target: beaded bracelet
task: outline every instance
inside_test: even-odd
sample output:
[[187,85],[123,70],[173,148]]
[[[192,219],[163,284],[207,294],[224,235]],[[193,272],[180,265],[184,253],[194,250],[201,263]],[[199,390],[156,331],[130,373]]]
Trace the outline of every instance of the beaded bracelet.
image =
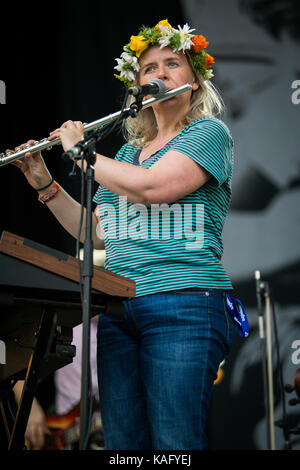
[[60,185],[59,187],[58,183],[54,182],[47,192],[44,194],[39,196],[39,201],[43,203],[47,203],[56,196],[60,191]]

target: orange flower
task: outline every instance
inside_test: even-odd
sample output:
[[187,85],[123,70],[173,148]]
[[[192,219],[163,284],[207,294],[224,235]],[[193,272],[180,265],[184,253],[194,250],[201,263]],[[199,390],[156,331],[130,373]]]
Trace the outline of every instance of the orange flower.
[[193,50],[195,53],[199,53],[208,46],[209,42],[207,42],[205,37],[202,35],[196,35],[192,37],[193,47],[192,45]]
[[214,58],[208,54],[206,52],[205,55],[205,62],[204,66],[207,68],[211,67],[214,63]]

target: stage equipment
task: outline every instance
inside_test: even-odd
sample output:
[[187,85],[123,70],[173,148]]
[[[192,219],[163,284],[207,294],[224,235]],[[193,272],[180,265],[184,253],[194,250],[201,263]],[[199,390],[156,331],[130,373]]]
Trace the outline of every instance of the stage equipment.
[[[279,338],[274,303],[274,296],[268,282],[261,280],[260,270],[256,270],[255,274],[258,316],[259,335],[261,342],[262,376],[264,392],[264,396],[266,423],[266,438],[268,450],[276,450],[275,433],[275,426],[281,427],[283,433],[285,450],[289,450],[293,447],[290,438],[290,434],[300,434],[300,429],[290,427],[286,410],[285,397],[285,392],[290,393],[295,390],[299,398],[290,400],[289,405],[295,405],[300,403],[300,369],[297,370],[294,381],[294,386],[288,385],[284,386],[282,368],[280,354]],[[274,334],[274,342],[277,358],[277,373],[282,412],[282,419],[274,421],[274,395],[273,372],[272,331]]]
[[[76,352],[75,347],[72,343],[72,328],[83,322],[78,273],[78,260],[64,253],[8,232],[3,232],[0,242],[0,340],[5,349],[5,357],[0,366],[0,410],[4,423],[8,424],[5,414],[4,404],[8,403],[12,388],[17,380],[25,380],[21,400],[15,418],[12,429],[6,426],[9,450],[24,450],[24,435],[38,381],[58,369],[72,362]],[[122,316],[124,311],[123,300],[135,295],[135,283],[131,280],[108,271],[103,268],[94,266],[92,283],[90,317],[102,313],[113,316]],[[81,415],[81,419],[89,421],[89,417]],[[90,423],[84,423],[87,430]]]

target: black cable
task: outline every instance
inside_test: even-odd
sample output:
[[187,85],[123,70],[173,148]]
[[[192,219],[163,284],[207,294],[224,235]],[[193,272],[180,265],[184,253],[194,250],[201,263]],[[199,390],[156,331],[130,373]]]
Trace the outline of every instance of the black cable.
[[123,121],[124,117],[124,111],[127,101],[129,95],[129,91],[130,90],[126,89],[121,108],[119,116],[112,122],[108,125],[104,126],[100,131],[100,135],[99,140],[105,138],[113,132],[119,125]]

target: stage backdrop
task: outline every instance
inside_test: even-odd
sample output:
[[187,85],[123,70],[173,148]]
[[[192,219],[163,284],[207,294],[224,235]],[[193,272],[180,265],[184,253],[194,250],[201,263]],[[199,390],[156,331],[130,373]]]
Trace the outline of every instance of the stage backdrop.
[[[227,109],[224,119],[231,129],[235,143],[235,166],[233,180],[233,197],[230,211],[224,229],[224,264],[232,279],[236,294],[245,304],[250,324],[250,337],[244,340],[238,339],[231,358],[224,364],[225,379],[215,390],[210,422],[211,448],[234,449],[265,449],[266,445],[260,343],[258,327],[254,271],[260,269],[262,278],[269,283],[274,296],[284,383],[292,383],[296,369],[300,366],[300,275],[300,218],[299,214],[300,196],[300,156],[299,145],[300,117],[299,88],[300,82],[299,56],[300,52],[299,31],[299,2],[285,1],[250,1],[228,0],[224,2],[216,0],[183,0],[182,5],[189,24],[206,36],[210,42],[208,52],[216,58],[214,83],[221,90]],[[278,364],[275,347],[273,343],[274,382],[275,392],[275,420],[282,420],[282,401],[280,397]],[[287,403],[287,414],[291,426],[299,425],[300,405],[292,407]],[[276,448],[282,448],[284,444],[283,431],[276,425]],[[295,434],[292,438],[294,448],[300,448]],[[297,395],[286,395],[286,401]]]
[[[255,292],[254,271],[259,268],[264,279],[268,281],[274,293],[284,379],[284,383],[291,383],[300,358],[294,346],[300,341],[299,238],[300,167],[299,162],[299,118],[300,106],[296,86],[299,79],[299,41],[296,35],[298,20],[295,1],[223,1],[212,0],[152,1],[146,14],[140,2],[107,3],[103,7],[101,2],[64,1],[33,4],[6,5],[2,25],[3,47],[1,51],[1,103],[3,99],[3,85],[6,91],[6,104],[0,107],[0,151],[11,148],[31,138],[41,139],[67,119],[89,122],[119,110],[123,95],[122,86],[113,76],[114,58],[120,55],[123,46],[142,24],[152,25],[165,17],[176,26],[187,21],[210,40],[209,52],[216,58],[214,83],[220,88],[227,107],[225,118],[235,139],[235,164],[232,205],[224,231],[224,264],[233,281],[236,295],[245,303],[252,333],[247,340],[237,339],[231,356],[225,363],[223,380],[215,389],[209,422],[212,449],[262,449],[266,447],[263,394]],[[1,228],[71,254],[75,252],[75,242],[59,225],[45,207],[37,201],[36,193],[30,188],[17,168],[11,165],[0,168]],[[44,157],[54,177],[79,201],[80,176],[69,177],[71,165],[61,160],[61,146],[44,153]],[[99,144],[98,151],[112,157],[123,140],[119,133]],[[283,418],[279,392],[277,360],[274,353],[275,403],[276,420]],[[291,424],[299,424],[300,406],[292,407],[287,404],[287,412]],[[283,447],[282,430],[276,427],[276,447]]]

